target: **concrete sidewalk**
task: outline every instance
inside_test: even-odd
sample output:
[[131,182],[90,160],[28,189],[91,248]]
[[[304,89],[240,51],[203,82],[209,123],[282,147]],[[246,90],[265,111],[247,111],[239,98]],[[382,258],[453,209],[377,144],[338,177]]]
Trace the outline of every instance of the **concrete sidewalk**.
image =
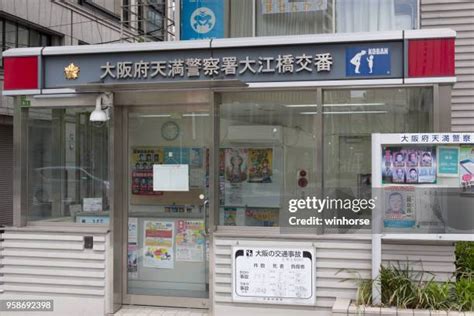
[[146,306],[128,305],[124,305],[118,312],[113,315],[122,316],[122,315],[133,316],[146,316],[144,315],[151,316],[207,316],[209,315],[206,310],[190,309],[183,308],[179,309],[173,308],[165,308]]

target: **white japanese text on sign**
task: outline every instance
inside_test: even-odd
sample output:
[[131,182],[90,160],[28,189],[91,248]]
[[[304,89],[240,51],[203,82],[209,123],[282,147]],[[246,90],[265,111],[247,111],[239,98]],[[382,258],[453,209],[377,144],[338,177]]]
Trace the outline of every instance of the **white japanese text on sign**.
[[160,77],[165,78],[174,78],[185,77],[190,78],[203,76],[212,77],[222,74],[225,76],[235,76],[247,74],[260,74],[271,73],[280,74],[310,72],[330,72],[333,64],[333,59],[330,53],[322,53],[318,54],[303,54],[295,56],[291,54],[279,55],[275,57],[265,57],[251,58],[248,56],[240,60],[234,56],[218,58],[211,57],[207,58],[190,58],[161,61],[144,61],[142,60],[137,62],[125,61],[114,63],[108,62],[101,66],[101,79],[144,79]]

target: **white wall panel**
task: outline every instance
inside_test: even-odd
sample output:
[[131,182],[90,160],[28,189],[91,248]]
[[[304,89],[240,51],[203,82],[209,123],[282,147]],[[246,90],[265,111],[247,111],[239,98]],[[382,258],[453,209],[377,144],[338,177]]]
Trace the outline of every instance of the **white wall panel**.
[[[3,240],[0,245],[0,291],[0,299],[54,299],[54,315],[88,315],[95,316],[104,315],[107,310],[106,306],[110,296],[109,292],[107,266],[110,260],[106,251],[109,243],[109,235],[97,233],[90,234],[68,233],[55,233],[42,231],[8,230],[0,235]],[[84,235],[93,236],[94,244],[93,249],[84,249],[84,243],[83,239]],[[9,314],[2,312],[2,316]]]
[[[309,245],[315,247],[316,285],[316,303],[314,307],[296,307],[291,310],[294,315],[297,311],[299,315],[329,315],[336,298],[342,298],[355,299],[357,290],[356,282],[346,280],[357,278],[371,278],[371,242],[370,235],[364,238],[355,238],[349,234],[312,240],[304,239],[292,241],[277,239],[235,238],[214,236],[214,269],[213,274],[214,288],[213,292],[216,315],[281,315],[290,312],[287,306],[255,304],[232,303],[232,246],[238,244],[242,246],[252,245],[262,247],[285,247],[290,245],[304,247]],[[454,245],[450,242],[441,242],[436,243],[419,241],[415,243],[406,241],[400,242],[385,242],[382,246],[383,264],[404,264],[408,260],[415,274],[421,271],[428,271],[433,272],[437,281],[444,281],[450,278],[455,270],[454,261]]]

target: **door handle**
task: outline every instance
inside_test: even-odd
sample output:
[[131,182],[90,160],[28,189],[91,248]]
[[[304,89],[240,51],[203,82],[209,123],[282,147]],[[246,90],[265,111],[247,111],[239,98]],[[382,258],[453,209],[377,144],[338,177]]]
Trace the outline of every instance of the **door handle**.
[[209,233],[209,200],[207,199],[203,201],[204,215],[204,223],[205,233],[208,237]]

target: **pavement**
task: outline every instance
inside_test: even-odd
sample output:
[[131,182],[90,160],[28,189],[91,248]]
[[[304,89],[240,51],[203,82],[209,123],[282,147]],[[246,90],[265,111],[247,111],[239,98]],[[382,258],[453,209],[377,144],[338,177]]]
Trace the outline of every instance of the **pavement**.
[[147,306],[129,305],[125,305],[118,311],[113,315],[120,316],[124,315],[131,316],[209,316],[207,310],[192,309],[184,308],[164,308]]

